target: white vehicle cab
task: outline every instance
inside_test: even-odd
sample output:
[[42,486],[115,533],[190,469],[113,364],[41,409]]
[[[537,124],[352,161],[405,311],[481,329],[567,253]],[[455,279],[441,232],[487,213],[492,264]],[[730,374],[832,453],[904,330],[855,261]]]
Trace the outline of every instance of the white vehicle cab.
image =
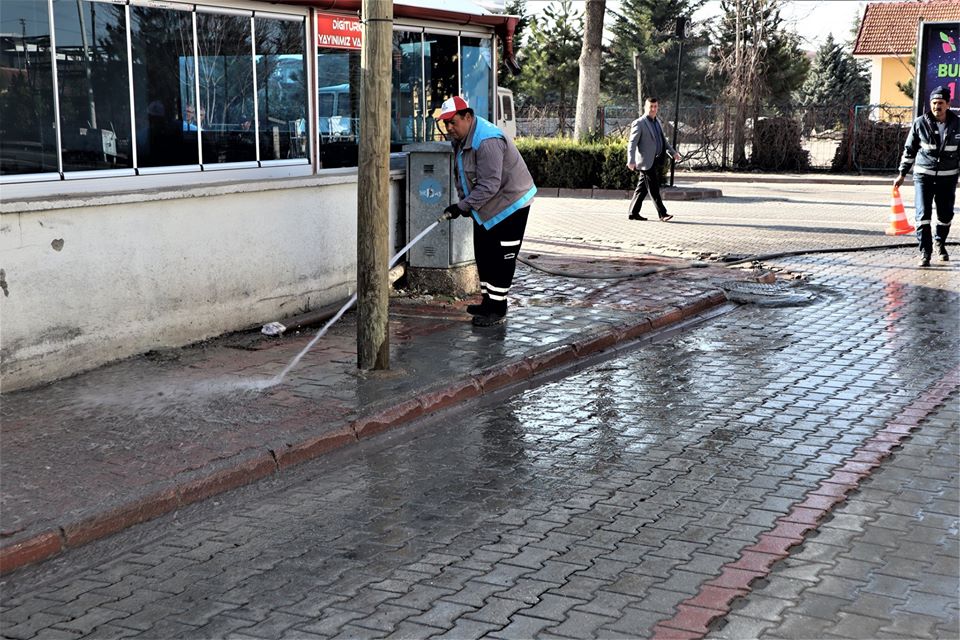
[[511,90],[503,87],[497,87],[496,114],[496,125],[503,133],[511,138],[516,138],[517,131],[514,108],[513,94]]

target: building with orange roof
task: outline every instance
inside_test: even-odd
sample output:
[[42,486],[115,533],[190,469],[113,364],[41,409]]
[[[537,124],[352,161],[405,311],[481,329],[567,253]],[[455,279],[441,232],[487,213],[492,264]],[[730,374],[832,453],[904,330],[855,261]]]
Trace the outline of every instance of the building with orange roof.
[[898,2],[874,2],[866,5],[853,50],[853,55],[870,61],[871,81],[870,103],[879,105],[908,106],[913,101],[898,88],[897,83],[903,84],[916,77],[915,65],[910,61],[917,45],[918,29],[921,22],[960,22],[960,0],[911,0]]

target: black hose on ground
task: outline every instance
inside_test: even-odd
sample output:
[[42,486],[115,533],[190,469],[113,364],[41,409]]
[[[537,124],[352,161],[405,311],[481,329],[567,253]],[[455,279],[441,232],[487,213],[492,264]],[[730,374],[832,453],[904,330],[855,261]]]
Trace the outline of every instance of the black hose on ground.
[[551,270],[534,264],[528,260],[518,256],[518,261],[539,271],[552,275],[564,277],[592,279],[621,279],[646,276],[662,272],[683,270],[693,268],[704,268],[710,266],[710,263],[700,262],[692,262],[676,265],[663,265],[655,267],[651,267],[638,271],[618,274],[602,275],[586,275],[563,271],[555,270]]

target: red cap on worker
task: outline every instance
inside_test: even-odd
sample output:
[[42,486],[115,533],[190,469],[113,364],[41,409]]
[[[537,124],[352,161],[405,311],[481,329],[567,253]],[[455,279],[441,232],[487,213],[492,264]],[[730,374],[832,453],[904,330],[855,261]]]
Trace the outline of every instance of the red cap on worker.
[[455,96],[443,102],[441,106],[439,117],[440,120],[449,120],[460,110],[468,109],[469,106],[465,99],[459,96]]

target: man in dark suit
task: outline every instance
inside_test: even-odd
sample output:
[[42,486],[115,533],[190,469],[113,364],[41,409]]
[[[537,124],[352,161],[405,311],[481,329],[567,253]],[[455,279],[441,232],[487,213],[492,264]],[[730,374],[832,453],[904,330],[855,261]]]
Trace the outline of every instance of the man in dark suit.
[[657,97],[647,97],[644,103],[644,115],[633,122],[627,148],[627,165],[630,169],[639,171],[638,182],[630,206],[628,218],[632,220],[646,220],[639,212],[644,199],[649,191],[661,221],[669,221],[673,216],[668,214],[661,197],[660,190],[661,171],[667,152],[678,162],[681,156],[667,141],[657,117],[659,104]]

